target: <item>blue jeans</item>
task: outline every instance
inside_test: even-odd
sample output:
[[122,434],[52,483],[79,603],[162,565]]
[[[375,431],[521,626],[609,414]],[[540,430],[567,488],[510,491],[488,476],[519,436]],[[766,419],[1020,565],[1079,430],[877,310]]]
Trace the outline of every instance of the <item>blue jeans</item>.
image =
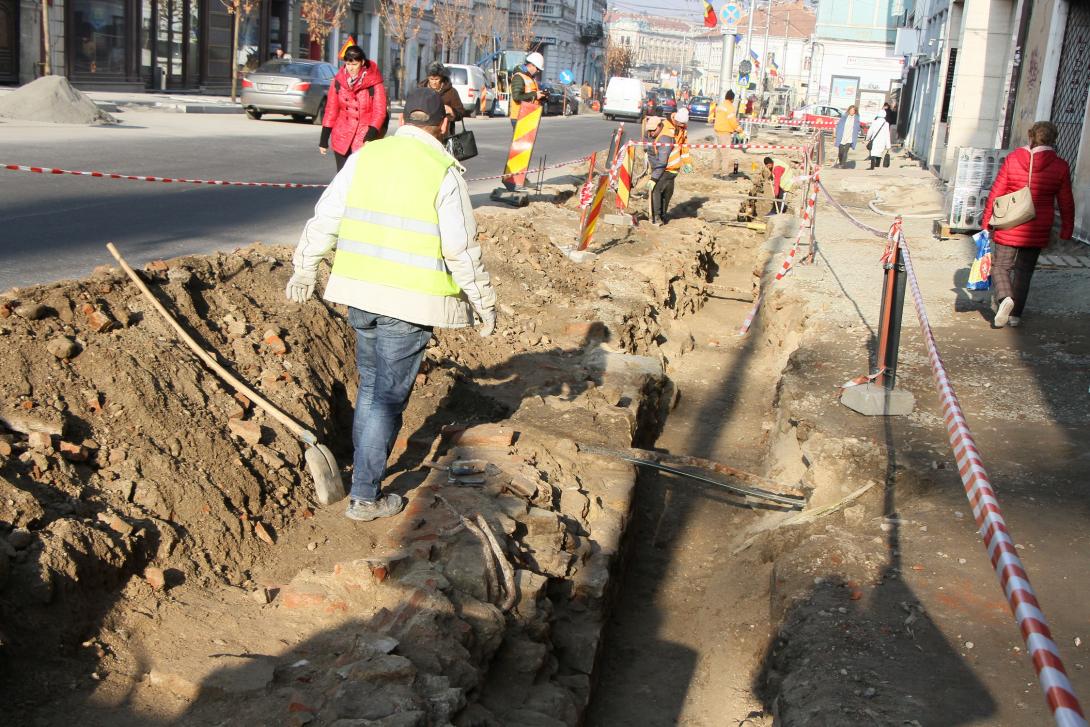
[[359,383],[353,422],[354,467],[350,497],[355,500],[373,501],[377,499],[389,456],[402,423],[402,415],[418,373],[425,349],[432,335],[431,328],[349,307],[348,322],[355,329],[357,338],[356,355]]

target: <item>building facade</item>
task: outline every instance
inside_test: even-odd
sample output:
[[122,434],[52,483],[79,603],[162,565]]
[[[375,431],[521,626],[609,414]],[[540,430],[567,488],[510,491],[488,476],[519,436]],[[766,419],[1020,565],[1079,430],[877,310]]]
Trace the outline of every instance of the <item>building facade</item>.
[[854,104],[864,118],[877,116],[886,100],[899,96],[902,83],[904,58],[895,52],[896,29],[904,24],[904,10],[902,0],[840,0],[818,3],[814,39],[811,45],[810,76],[805,101],[812,103],[819,102],[842,109]]
[[632,57],[632,75],[654,84],[679,85],[690,85],[695,75],[693,64],[696,37],[704,30],[702,26],[672,18],[614,12],[607,16],[608,33],[612,44],[628,48]]
[[[750,91],[781,89],[796,99],[802,99],[809,79],[811,55],[811,39],[815,26],[815,14],[807,5],[800,3],[773,5],[770,14],[763,6],[754,12],[752,38],[748,37],[749,17],[745,14],[739,23],[734,58],[734,66],[731,82],[736,93]],[[710,95],[714,95],[720,87],[720,74],[724,34],[718,29],[702,31],[695,39],[694,56],[697,79],[693,87]],[[739,70],[747,68],[742,61],[749,61],[749,74],[742,75]]]
[[1008,149],[1026,144],[1028,128],[1036,121],[1053,121],[1060,131],[1055,151],[1071,165],[1076,199],[1076,238],[1090,241],[1090,4],[1083,0],[925,0],[908,9],[901,47],[908,61],[903,107],[909,112],[899,125],[909,151],[947,183],[955,174],[954,161],[959,148]]

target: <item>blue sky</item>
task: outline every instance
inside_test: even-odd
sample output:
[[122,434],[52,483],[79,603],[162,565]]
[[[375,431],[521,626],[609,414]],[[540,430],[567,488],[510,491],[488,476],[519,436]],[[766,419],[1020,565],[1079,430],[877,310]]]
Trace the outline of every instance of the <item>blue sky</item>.
[[[686,20],[697,21],[703,17],[703,4],[701,0],[610,0],[608,9],[626,12],[645,12],[649,14]],[[712,1],[713,6],[718,10],[721,3]]]

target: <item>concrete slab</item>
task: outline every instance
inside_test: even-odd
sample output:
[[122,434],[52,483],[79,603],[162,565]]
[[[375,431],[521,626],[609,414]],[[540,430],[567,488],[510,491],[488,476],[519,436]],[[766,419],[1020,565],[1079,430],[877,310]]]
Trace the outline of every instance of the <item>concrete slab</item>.
[[493,189],[490,195],[490,199],[518,208],[527,206],[529,202],[529,193],[526,191],[510,191],[503,187]]
[[903,416],[911,414],[914,409],[915,401],[913,394],[900,388],[891,390],[874,383],[868,383],[845,389],[840,399],[842,404],[855,411],[866,416]]

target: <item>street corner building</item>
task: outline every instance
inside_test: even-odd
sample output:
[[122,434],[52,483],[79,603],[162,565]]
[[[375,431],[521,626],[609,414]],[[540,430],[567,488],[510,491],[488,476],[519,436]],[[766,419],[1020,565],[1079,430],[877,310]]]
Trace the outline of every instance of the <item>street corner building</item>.
[[[0,84],[26,83],[48,72],[66,77],[75,86],[90,90],[194,89],[219,90],[230,86],[233,20],[221,0],[0,0]],[[261,0],[249,15],[239,20],[238,67],[254,68],[280,47],[291,47],[290,36],[298,11],[289,0]],[[48,45],[42,40],[43,21],[49,24]]]

